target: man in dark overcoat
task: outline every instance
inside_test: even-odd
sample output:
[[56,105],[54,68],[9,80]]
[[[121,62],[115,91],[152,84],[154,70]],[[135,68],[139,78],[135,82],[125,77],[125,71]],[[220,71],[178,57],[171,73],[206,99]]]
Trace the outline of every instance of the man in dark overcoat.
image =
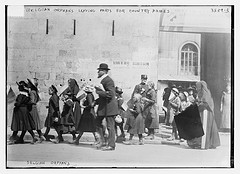
[[[114,118],[118,113],[118,106],[116,98],[114,81],[108,76],[108,71],[109,69],[107,64],[103,63],[102,62],[99,66],[98,71],[98,77],[100,80],[100,86],[95,86],[96,92],[99,96],[100,97],[96,100],[96,104],[98,104],[98,107],[96,120],[97,132],[99,133],[100,137],[100,142],[97,146],[98,148],[102,148],[102,150],[115,150],[115,122]],[[103,147],[103,143],[104,139],[103,134],[103,127],[102,122],[104,118],[106,119],[107,129],[109,133],[108,138],[108,143],[106,147]]]

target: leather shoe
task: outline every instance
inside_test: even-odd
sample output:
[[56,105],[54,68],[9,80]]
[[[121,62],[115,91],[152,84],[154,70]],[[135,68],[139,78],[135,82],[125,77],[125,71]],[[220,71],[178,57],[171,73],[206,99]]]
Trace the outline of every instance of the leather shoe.
[[23,139],[19,139],[15,141],[14,144],[24,144],[24,140]]
[[108,146],[101,149],[104,151],[111,151],[115,150],[115,147]]

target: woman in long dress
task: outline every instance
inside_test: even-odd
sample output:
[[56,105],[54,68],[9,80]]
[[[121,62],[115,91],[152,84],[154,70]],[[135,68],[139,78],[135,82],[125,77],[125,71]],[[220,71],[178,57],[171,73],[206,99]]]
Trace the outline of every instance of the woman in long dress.
[[226,89],[223,93],[221,99],[221,105],[220,109],[222,118],[221,121],[221,128],[224,132],[225,131],[229,132],[231,127],[231,85],[229,82],[226,87]]
[[197,100],[198,108],[200,115],[204,132],[204,135],[201,137],[186,141],[191,148],[199,148],[204,149],[215,148],[219,146],[220,146],[220,140],[217,126],[215,121],[214,114],[214,103],[212,98],[211,93],[207,86],[207,83],[204,81],[200,81],[196,83],[197,93]]
[[59,95],[62,95],[63,102],[64,100],[63,110],[61,114],[60,125],[60,135],[55,143],[63,142],[64,140],[62,136],[62,134],[66,134],[68,133],[72,134],[74,141],[76,138],[76,126],[78,125],[81,118],[81,112],[80,103],[78,99],[76,97],[79,91],[80,90],[76,80],[70,78],[68,81],[68,86],[66,90],[61,94]]
[[[71,78],[68,81],[68,88],[63,93],[63,94],[67,94],[73,102],[74,106],[73,104],[73,111],[74,123],[75,129],[79,124],[79,122],[81,118],[81,111],[80,102],[79,98],[76,98],[78,93],[80,90],[79,86],[76,80]],[[73,135],[73,139],[77,138],[75,137],[77,136]]]

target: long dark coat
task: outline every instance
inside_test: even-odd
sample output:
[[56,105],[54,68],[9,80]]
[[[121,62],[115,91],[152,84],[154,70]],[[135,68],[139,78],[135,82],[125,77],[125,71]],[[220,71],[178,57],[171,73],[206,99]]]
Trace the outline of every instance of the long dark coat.
[[78,98],[76,98],[77,95],[79,91],[80,90],[76,80],[70,78],[69,81],[70,85],[69,86],[63,93],[63,95],[67,94],[72,101],[74,102],[73,105],[73,112],[74,124],[75,128],[77,127],[81,118],[82,113],[81,112],[80,102]]
[[49,101],[48,110],[48,114],[45,121],[45,127],[48,127],[53,128],[57,126],[57,122],[54,122],[54,119],[57,118],[60,120],[59,107],[59,96],[58,98],[57,94],[54,93],[50,98]]
[[12,131],[24,131],[31,130],[35,129],[35,124],[33,119],[29,112],[29,110],[30,98],[27,96],[23,94],[19,94],[16,99],[16,101],[14,105],[15,106],[13,111],[13,115],[12,119],[11,128]]
[[98,105],[97,115],[100,116],[114,116],[118,114],[118,106],[116,98],[114,81],[108,76],[106,76],[106,77],[102,79],[101,84],[102,84],[105,91],[99,91],[99,97],[96,101],[99,106]]
[[96,132],[96,120],[95,122],[96,117],[94,109],[94,97],[92,93],[87,93],[86,99],[83,104],[85,107],[82,115],[78,126],[76,128],[77,131],[86,132]]

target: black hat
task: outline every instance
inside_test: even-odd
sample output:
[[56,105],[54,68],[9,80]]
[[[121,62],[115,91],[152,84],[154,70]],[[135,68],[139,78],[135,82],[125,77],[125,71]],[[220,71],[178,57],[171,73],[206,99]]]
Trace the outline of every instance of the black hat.
[[24,81],[19,81],[21,82],[16,82],[18,86],[22,86],[27,88],[28,86],[26,82]]
[[28,84],[24,81],[19,81],[21,82],[16,82],[18,86],[18,89],[21,91],[28,91]]
[[99,66],[98,70],[110,70],[108,67],[108,65],[104,63],[101,63]]
[[51,88],[57,93],[58,92],[57,88],[53,85],[51,85]]
[[141,77],[141,79],[147,79],[147,75],[142,74]]
[[123,93],[122,89],[120,87],[116,87],[116,93],[121,94]]

